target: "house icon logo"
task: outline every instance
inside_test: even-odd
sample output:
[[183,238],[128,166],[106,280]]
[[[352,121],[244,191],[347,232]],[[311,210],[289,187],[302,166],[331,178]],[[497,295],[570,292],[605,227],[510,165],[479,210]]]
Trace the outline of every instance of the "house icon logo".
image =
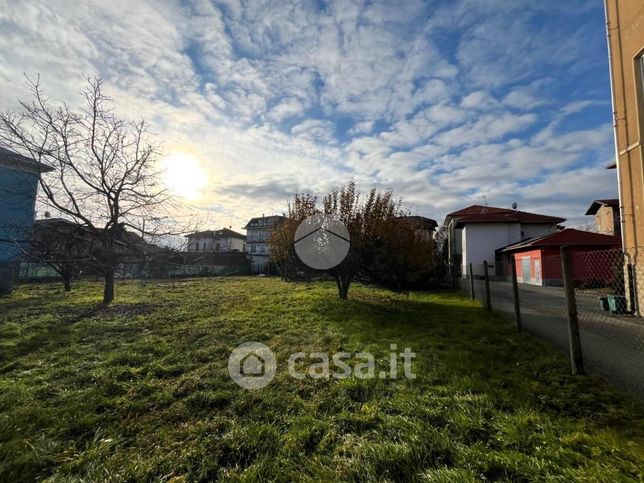
[[302,221],[296,230],[294,237],[294,246],[296,254],[303,263],[311,268],[318,270],[328,270],[337,266],[345,259],[349,252],[351,244],[349,232],[346,226],[337,215],[319,213],[311,216]]
[[245,376],[263,376],[265,373],[265,366],[263,362],[256,354],[250,353],[245,356],[241,361],[241,373]]
[[276,372],[276,360],[274,354],[266,345],[256,342],[246,342],[238,346],[231,352],[228,362],[228,367],[229,373],[234,382],[245,389],[253,390],[260,389],[268,385],[274,377]]

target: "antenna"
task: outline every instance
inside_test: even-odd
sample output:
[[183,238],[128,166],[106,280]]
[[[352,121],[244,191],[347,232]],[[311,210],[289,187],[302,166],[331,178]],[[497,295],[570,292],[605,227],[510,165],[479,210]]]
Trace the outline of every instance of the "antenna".
[[483,208],[482,213],[485,214],[487,213],[487,204],[488,206],[487,200],[487,196],[485,195],[480,196],[480,197],[483,201]]

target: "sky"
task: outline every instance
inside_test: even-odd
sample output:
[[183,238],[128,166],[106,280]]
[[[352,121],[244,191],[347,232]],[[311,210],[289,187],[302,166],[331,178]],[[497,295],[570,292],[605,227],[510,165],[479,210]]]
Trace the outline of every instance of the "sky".
[[123,1],[79,2],[74,0],[0,1],[0,109],[17,109],[19,99],[29,99],[24,75],[40,74],[42,86],[52,100],[80,106],[79,92],[85,74],[101,76],[120,116],[147,120],[164,150],[168,184],[185,199],[186,210],[199,216],[205,228],[231,227],[240,230],[252,216],[285,212],[287,200],[297,191],[323,194],[353,178],[363,192],[373,188],[393,190],[411,213],[431,217],[441,223],[447,213],[476,203],[509,208],[514,201],[523,210],[568,218],[568,227],[593,221],[583,214],[594,199],[617,197],[616,171],[604,169],[614,159],[609,82],[602,1],[554,0],[304,1]]

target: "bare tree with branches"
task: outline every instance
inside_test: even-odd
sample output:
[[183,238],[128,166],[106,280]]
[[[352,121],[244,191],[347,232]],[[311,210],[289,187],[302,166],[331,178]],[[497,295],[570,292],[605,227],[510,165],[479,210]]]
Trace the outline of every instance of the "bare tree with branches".
[[101,78],[85,76],[86,83],[81,92],[84,102],[80,110],[72,110],[67,105],[53,106],[44,95],[38,79],[27,81],[34,98],[29,102],[20,101],[21,112],[0,112],[0,142],[54,169],[40,178],[40,196],[61,215],[85,227],[97,242],[96,260],[104,277],[103,303],[110,303],[114,298],[114,276],[119,257],[119,250],[127,240],[126,232],[128,228],[152,237],[177,231],[168,229],[173,219],[169,215],[171,198],[167,191],[160,187],[156,162],[160,154],[158,145],[152,142],[145,121],[135,122],[121,119],[114,113],[112,100],[103,93]]

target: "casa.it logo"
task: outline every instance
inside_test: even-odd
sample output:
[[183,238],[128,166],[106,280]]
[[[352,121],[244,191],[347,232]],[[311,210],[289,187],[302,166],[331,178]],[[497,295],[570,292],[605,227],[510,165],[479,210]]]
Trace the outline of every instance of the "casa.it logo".
[[245,342],[235,348],[229,356],[228,365],[229,373],[234,382],[243,388],[251,390],[257,390],[265,387],[271,382],[275,375],[277,367],[276,359],[272,351],[264,344],[257,342]]
[[[389,346],[391,351],[388,358],[382,360],[382,364],[387,363],[386,367],[381,367],[380,371],[376,371],[376,358],[372,353],[363,351],[353,353],[344,351],[335,353],[315,352],[295,352],[289,356],[287,365],[288,373],[292,378],[300,380],[307,378],[314,379],[346,379],[352,377],[363,379],[397,379],[402,368],[404,377],[411,380],[417,378],[412,369],[412,361],[417,355],[408,346],[402,352],[398,352],[398,346],[395,342]],[[240,345],[232,351],[228,361],[228,367],[230,375],[234,382],[244,389],[254,390],[264,388],[271,382],[277,371],[276,359],[273,353],[266,345],[256,342],[247,342]]]
[[350,248],[350,237],[347,227],[336,215],[320,214],[310,216],[301,222],[294,235],[294,245],[296,253],[301,261],[308,266],[317,270],[328,270],[338,265],[346,258]]

